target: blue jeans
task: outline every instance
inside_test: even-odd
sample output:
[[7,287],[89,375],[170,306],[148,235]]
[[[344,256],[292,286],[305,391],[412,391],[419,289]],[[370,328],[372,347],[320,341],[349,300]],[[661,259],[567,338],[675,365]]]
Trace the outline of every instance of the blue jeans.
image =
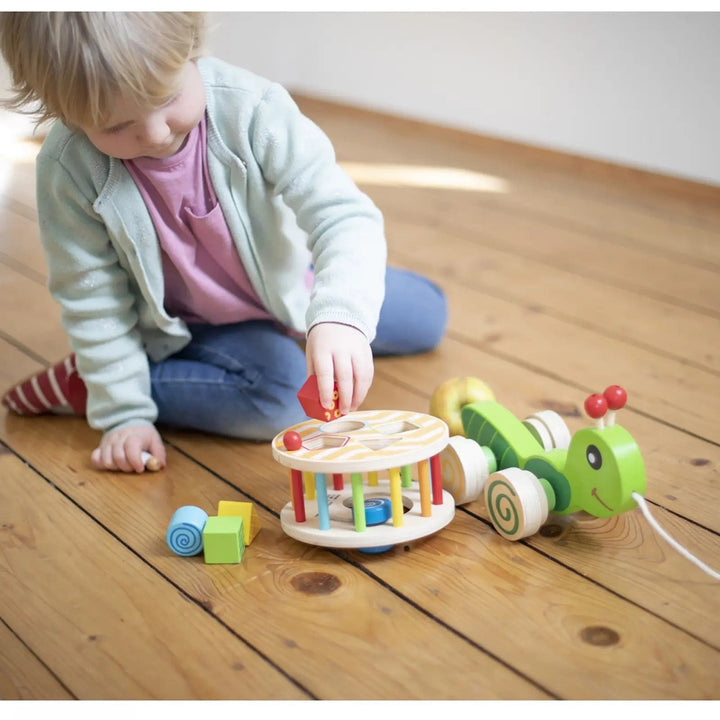
[[[274,323],[267,321],[249,321],[228,325],[192,325],[192,341],[179,352],[159,363],[151,363],[152,395],[159,409],[158,426],[192,429],[242,439],[267,441],[286,428],[306,419],[296,395],[306,379],[306,363],[303,348]],[[447,319],[447,305],[443,292],[426,278],[405,270],[388,268],[386,278],[386,294],[372,348],[374,356],[413,354],[432,350],[444,336]]]

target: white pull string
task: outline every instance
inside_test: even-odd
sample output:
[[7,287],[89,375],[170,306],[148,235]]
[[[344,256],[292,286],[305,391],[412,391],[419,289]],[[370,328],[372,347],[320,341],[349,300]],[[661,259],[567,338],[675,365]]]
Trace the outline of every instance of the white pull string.
[[720,580],[720,574],[711,568],[692,554],[678,542],[667,533],[657,522],[651,514],[648,506],[644,497],[637,492],[633,492],[631,497],[636,501],[647,521],[656,531],[662,537],[677,551],[713,578]]

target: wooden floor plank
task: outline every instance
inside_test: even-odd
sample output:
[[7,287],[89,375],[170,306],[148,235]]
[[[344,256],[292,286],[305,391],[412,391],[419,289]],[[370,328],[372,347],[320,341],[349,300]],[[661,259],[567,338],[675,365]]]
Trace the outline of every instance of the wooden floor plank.
[[[680,361],[614,338],[599,335],[591,330],[548,315],[538,314],[533,307],[521,307],[473,288],[447,283],[444,288],[454,311],[450,316],[449,327],[453,339],[470,347],[482,348],[549,376],[561,376],[568,382],[580,387],[589,387],[591,392],[602,392],[608,385],[618,383],[627,389],[633,407],[667,423],[712,442],[720,442],[720,375],[701,368],[690,368]],[[426,273],[434,280],[441,281],[441,274],[434,271]]]
[[24,378],[41,370],[44,366],[35,358],[29,357],[26,353],[0,336],[0,356],[6,361],[0,364],[0,382],[4,393],[6,389],[11,387],[24,379]]
[[[548,696],[544,691],[416,609],[336,555],[296,543],[282,533],[277,519],[260,508],[262,530],[238,566],[208,566],[199,558],[178,558],[164,544],[164,533],[172,513],[180,506],[195,505],[214,515],[219,499],[242,500],[238,492],[176,453],[170,453],[171,473],[126,477],[89,470],[86,461],[78,467],[78,451],[91,445],[91,434],[80,418],[7,418],[4,428],[0,422],[0,437],[24,456],[45,437],[42,453],[33,452],[35,466],[107,528],[167,578],[292,677],[316,696],[325,699],[387,698],[464,699],[537,699]],[[53,423],[67,426],[62,434],[51,432]],[[339,673],[345,680],[336,682]]]
[[[720,627],[715,611],[717,604],[717,584],[663,543],[646,524],[638,511],[617,518],[605,520],[591,519],[583,515],[551,519],[546,532],[534,537],[529,544],[541,551],[541,556],[554,558],[581,575],[586,576],[637,604],[651,609],[670,623],[720,646]],[[189,436],[181,441],[186,450],[209,466],[219,465],[252,496],[265,498],[264,503],[280,509],[286,489],[280,483],[269,488],[265,475],[272,473],[272,461],[262,455],[263,448],[243,447],[242,457],[253,454],[252,468],[262,468],[261,474],[242,472],[243,460],[233,458],[233,442]],[[655,511],[658,520],[676,537],[708,559],[720,559],[720,541],[717,536],[667,514]],[[379,378],[373,386],[373,399],[380,397],[393,403],[391,407],[401,406],[416,409],[406,393]],[[487,520],[487,514],[480,502],[467,507]],[[553,571],[550,567],[545,579],[554,586]],[[653,597],[646,597],[648,584],[655,588]],[[578,658],[575,650],[560,654]],[[484,536],[488,529],[481,525],[480,532]]]
[[74,698],[58,680],[0,619],[0,701],[17,700],[66,700]]
[[399,217],[422,225],[441,226],[446,232],[470,239],[477,244],[480,252],[486,247],[507,251],[571,272],[585,275],[623,289],[637,292],[717,317],[718,313],[718,268],[713,264],[682,261],[675,257],[649,251],[636,243],[625,242],[622,237],[603,235],[580,228],[546,221],[543,217],[515,212],[499,207],[497,201],[481,197],[474,201],[449,193],[447,199],[429,190],[384,188],[379,205],[386,215]]
[[[459,512],[449,527],[433,537],[370,559],[357,552],[345,554],[389,585],[546,688],[561,698],[590,698],[673,697],[711,697],[715,683],[715,673],[720,653],[682,632],[588,581],[578,598],[577,576],[524,545],[505,542],[486,524],[480,523],[467,513]],[[266,476],[272,473],[265,448],[258,446],[235,447],[228,441],[171,434],[174,442],[210,467],[219,466],[264,504],[280,508],[289,499],[277,468],[278,482],[271,484]],[[586,640],[593,628],[608,628],[624,640],[611,654]],[[526,637],[531,634],[534,647],[553,647],[553,651],[538,665],[536,656],[528,655]],[[679,686],[674,666],[700,656],[705,659],[692,668]],[[263,472],[250,474],[241,470],[251,457],[253,468],[263,468]],[[547,610],[558,602],[562,606],[553,622]],[[632,671],[638,662],[645,668],[641,680]],[[696,614],[707,621],[708,604]],[[653,645],[668,640],[668,647]],[[566,679],[574,668],[574,681]],[[673,587],[668,595],[678,595]],[[573,594],[565,592],[572,585]]]
[[[720,373],[720,332],[720,318],[698,313],[680,305],[628,289],[613,287],[592,276],[554,267],[510,251],[486,247],[479,251],[472,240],[452,234],[437,226],[420,226],[410,221],[389,221],[388,233],[393,239],[390,248],[390,261],[399,266],[411,266],[426,273],[433,269],[445,284],[452,283],[475,288],[499,298],[592,330],[600,335],[633,343],[659,354],[674,357],[682,362]],[[437,246],[445,247],[445,252],[441,264],[437,264]],[[717,304],[720,308],[720,290],[717,290]]]
[[613,166],[604,175],[596,170],[601,164],[525,146],[380,115],[300,97],[300,106],[320,123],[335,145],[340,160],[461,168],[498,177],[508,183],[510,191],[493,197],[510,214],[530,214],[539,223],[563,224],[625,238],[687,260],[720,266],[720,250],[716,241],[719,213],[720,188],[675,181],[672,192],[657,192],[658,177]]
[[[11,337],[16,343],[53,363],[70,353],[69,341],[61,326],[59,307],[49,295],[48,291],[34,280],[12,267],[5,265],[4,270],[0,275],[0,306],[3,312],[2,333],[7,337]],[[28,318],[34,318],[38,322],[28,322]]]
[[[587,662],[587,673],[578,674],[577,687],[569,687],[566,681],[550,689],[562,697],[586,698],[591,697],[711,697],[715,674],[704,669],[713,668],[720,655],[684,634],[589,585],[573,610],[575,600],[565,599],[556,621],[564,623],[563,629],[548,621],[546,607],[564,595],[562,577],[573,579],[525,546],[507,543],[466,514],[460,514],[447,531],[403,554],[398,548],[381,561],[354,559],[395,589],[471,638],[480,645],[540,683],[563,677],[571,668]],[[268,466],[277,476],[277,482],[268,481],[265,461],[253,456],[269,453],[264,445],[228,443],[191,436],[184,447],[207,466],[220,465],[229,476],[243,475],[243,487],[264,504],[276,505],[288,492],[279,467]],[[257,587],[258,568],[249,556],[240,580],[231,579],[229,571],[212,574],[213,590],[208,586],[206,567],[185,559],[170,558],[166,564],[158,555],[157,530],[145,536],[145,548],[139,548],[165,574],[172,576],[200,569],[191,582],[176,581],[179,585],[196,586],[202,582],[204,591],[199,600],[232,624],[233,611],[215,591],[238,585]],[[323,551],[305,551],[293,561],[291,571],[282,557],[295,556],[293,545],[301,545],[275,533],[269,539],[274,551],[273,583],[283,589],[286,616],[298,612],[293,600],[292,578],[307,572],[325,572],[357,594],[361,590],[343,565]],[[83,504],[99,514],[103,525],[115,518],[129,518],[129,508],[109,496],[102,476],[92,482],[110,507],[103,513],[83,496]],[[555,654],[538,668],[533,669],[522,641],[523,630],[555,648]],[[503,577],[520,595],[506,607],[508,590],[487,588],[483,581],[488,567],[497,584],[498,567],[505,567]],[[374,602],[366,601],[382,619],[385,614],[392,616],[393,627],[407,624],[390,599]],[[606,635],[622,637],[623,652],[616,650],[610,657],[593,633],[606,637],[592,628],[605,628]],[[356,659],[364,654],[335,626],[332,632],[326,627],[321,634],[334,636]],[[438,593],[429,565],[444,556],[443,592]],[[297,633],[289,638],[303,650],[303,665],[313,667],[313,654]],[[43,427],[52,421],[79,424],[69,419],[36,419],[31,421],[41,437],[49,435]],[[152,495],[156,508],[163,493],[156,478],[144,492]],[[210,499],[181,495],[173,488],[175,503],[200,502],[210,503]],[[62,449],[50,445],[45,465],[63,460]],[[272,598],[261,597],[265,621],[272,627]],[[86,493],[91,481],[75,470],[74,480]],[[317,619],[308,607],[302,616],[317,634]],[[640,681],[631,671],[634,662],[642,662],[645,670]],[[178,457],[171,454],[174,484],[179,483]],[[336,618],[344,611],[332,603],[322,610]],[[674,665],[681,662],[687,670],[682,681],[675,677]],[[401,643],[397,636],[393,664],[400,662]],[[494,622],[477,624],[477,618],[493,612]],[[377,563],[388,564],[390,575],[377,574]],[[378,631],[371,631],[366,617],[362,627],[381,643]],[[125,480],[111,483],[121,487],[125,496],[131,496]],[[122,520],[148,526],[147,517]],[[263,530],[267,537],[268,516],[262,512]],[[118,524],[110,529],[122,535],[128,530]],[[568,631],[569,618],[576,617],[575,631]],[[374,656],[372,668],[382,668],[382,660]],[[227,445],[222,453],[212,453],[217,444]],[[669,643],[660,648],[647,638]],[[249,478],[244,466],[248,464],[255,470]],[[29,442],[38,442],[26,428],[23,436],[30,435]],[[64,487],[63,477],[57,475],[55,482]],[[322,668],[314,667],[314,674],[323,675]],[[548,598],[537,597],[543,587]],[[225,490],[224,498],[237,499]],[[172,564],[179,566],[173,573],[168,566]],[[617,671],[626,662],[627,672]],[[693,658],[702,658],[696,667]],[[242,627],[250,627],[247,617]]]
[[84,699],[197,699],[210,698],[239,699],[304,699],[309,695],[185,597],[114,538],[100,530],[88,516],[8,451],[0,455],[3,482],[0,486],[0,575],[0,603],[4,618],[75,696]]
[[[329,699],[540,699],[720,699],[718,584],[670,548],[636,510],[606,521],[585,515],[551,516],[538,534],[515,544],[495,533],[481,499],[458,509],[452,523],[440,533],[378,555],[311,548],[284,535],[277,515],[289,498],[287,478],[264,445],[165,429],[171,463],[165,472],[139,477],[93,471],[88,456],[100,437],[79,418],[19,418],[0,411],[1,464],[0,573],[14,579],[0,584],[0,697],[102,697],[313,697]],[[434,353],[404,358],[380,358],[366,406],[427,411],[432,390],[448,377],[474,375],[487,381],[500,401],[521,418],[543,408],[559,411],[573,432],[590,423],[581,412],[585,396],[615,382],[626,386],[630,399],[619,420],[635,437],[644,455],[652,513],[666,529],[709,565],[720,568],[720,380],[720,189],[303,98],[299,102],[328,133],[350,173],[392,164],[460,169],[487,182],[485,191],[433,186],[433,178],[408,175],[399,185],[364,179],[361,185],[384,212],[392,263],[427,274],[446,290],[450,309],[449,335]],[[0,157],[0,390],[67,354],[69,347],[45,285],[47,274],[38,236],[32,147],[25,142]],[[187,503],[213,510],[219,499],[248,499],[256,504],[263,528],[238,566],[216,566],[171,554],[162,537],[172,511]],[[252,674],[251,689],[236,680]]]
[[45,284],[47,277],[46,265],[39,238],[39,231],[36,218],[31,220],[4,206],[0,203],[0,260],[6,263],[13,262],[16,269],[34,278],[40,284]]

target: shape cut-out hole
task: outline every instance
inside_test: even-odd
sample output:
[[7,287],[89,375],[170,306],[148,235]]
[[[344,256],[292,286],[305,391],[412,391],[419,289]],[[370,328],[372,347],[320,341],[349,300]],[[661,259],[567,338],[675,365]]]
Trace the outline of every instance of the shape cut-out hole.
[[303,442],[303,447],[307,450],[311,451],[326,448],[335,448],[342,447],[348,443],[349,439],[347,436],[331,435],[316,435],[306,438]]
[[366,427],[366,423],[360,421],[339,419],[324,424],[318,429],[324,433],[333,433],[342,434],[351,433],[362,429]]
[[401,421],[397,421],[375,426],[376,430],[386,435],[397,434],[419,429],[419,426],[407,421],[403,420]]
[[375,438],[369,437],[371,438],[365,438],[359,441],[363,445],[371,450],[376,451],[382,450],[398,442],[398,438],[380,438],[382,437]]

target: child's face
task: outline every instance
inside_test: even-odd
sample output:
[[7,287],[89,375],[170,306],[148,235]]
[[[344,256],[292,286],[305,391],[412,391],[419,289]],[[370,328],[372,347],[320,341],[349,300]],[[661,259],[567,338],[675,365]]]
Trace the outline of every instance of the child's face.
[[100,128],[81,127],[95,147],[107,155],[120,159],[134,159],[140,157],[169,157],[179,150],[188,134],[200,121],[205,110],[206,102],[204,87],[199,71],[194,62],[188,62],[179,73],[177,92],[165,106],[158,108],[137,107],[118,97],[107,122]]

